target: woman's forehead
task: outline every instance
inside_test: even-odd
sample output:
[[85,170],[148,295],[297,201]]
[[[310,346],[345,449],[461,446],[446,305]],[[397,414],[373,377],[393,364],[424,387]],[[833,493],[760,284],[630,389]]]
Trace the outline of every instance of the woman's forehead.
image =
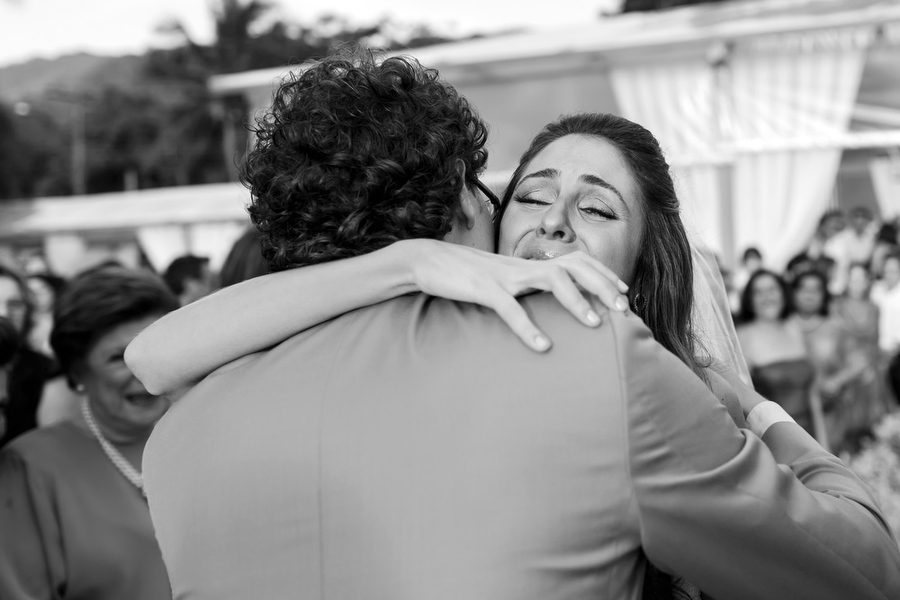
[[597,169],[601,170],[612,169],[627,170],[628,167],[620,151],[611,143],[602,137],[582,134],[569,134],[553,141],[536,154],[529,165],[531,167],[538,163],[542,165],[553,163],[558,167],[562,167],[571,170],[578,168]]
[[633,206],[638,204],[640,196],[636,180],[620,151],[611,143],[602,137],[580,134],[570,134],[553,141],[533,158],[523,172],[520,183],[528,178],[530,174],[553,172],[561,179],[584,178],[596,178],[610,183],[628,204]]

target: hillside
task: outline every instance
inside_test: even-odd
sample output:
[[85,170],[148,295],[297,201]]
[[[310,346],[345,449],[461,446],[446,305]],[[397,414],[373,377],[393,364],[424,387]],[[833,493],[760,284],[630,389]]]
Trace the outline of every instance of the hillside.
[[136,82],[139,76],[139,65],[142,58],[137,56],[108,57],[81,53],[50,60],[46,59],[36,59],[0,69],[0,101],[8,103],[41,95],[49,89],[84,90],[103,88],[108,86],[127,87]]

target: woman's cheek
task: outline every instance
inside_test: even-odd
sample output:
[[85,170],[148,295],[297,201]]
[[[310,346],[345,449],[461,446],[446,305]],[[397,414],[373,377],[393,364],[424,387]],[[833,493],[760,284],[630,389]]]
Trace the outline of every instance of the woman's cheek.
[[512,228],[509,220],[505,217],[501,222],[499,231],[498,250],[498,254],[509,256],[513,254],[515,247],[515,238],[512,232]]

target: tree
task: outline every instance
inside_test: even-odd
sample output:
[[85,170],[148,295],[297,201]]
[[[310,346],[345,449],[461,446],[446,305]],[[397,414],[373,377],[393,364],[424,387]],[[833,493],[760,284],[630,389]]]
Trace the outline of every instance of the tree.
[[[212,75],[273,66],[286,63],[286,57],[300,55],[305,59],[320,49],[303,39],[290,36],[284,23],[276,21],[260,32],[255,33],[271,5],[259,0],[221,0],[211,8],[216,37],[209,47],[195,42],[183,24],[175,22],[166,23],[162,29],[179,37],[182,44],[173,49],[153,51],[148,54],[145,69],[150,80],[180,89],[184,102],[172,109],[178,114],[166,124],[154,143],[146,149],[147,157],[178,156],[177,167],[179,185],[209,179],[237,179],[236,155],[246,144],[248,134],[242,122],[247,110],[242,97],[212,98],[207,89],[207,80]],[[211,160],[210,151],[217,144],[219,148],[220,160]]]
[[[238,158],[247,144],[247,109],[241,96],[213,98],[208,89],[208,78],[215,74],[295,64],[324,55],[334,46],[355,41],[382,48],[419,46],[449,40],[423,25],[399,25],[385,20],[359,27],[343,17],[328,14],[309,24],[290,24],[270,16],[271,4],[262,0],[217,0],[210,12],[217,37],[209,44],[196,43],[183,25],[173,21],[162,27],[178,41],[174,47],[148,51],[140,60],[138,77],[132,65],[115,67],[128,76],[83,83],[82,88],[50,90],[41,97],[29,99],[33,110],[26,118],[15,114],[10,107],[0,107],[0,198],[71,194],[85,180],[87,194],[128,189],[218,182],[236,178]],[[72,157],[84,157],[84,177],[72,175],[81,172],[82,161]]]
[[[195,42],[183,24],[176,22],[165,23],[163,30],[177,36],[181,44],[174,49],[153,51],[147,55],[146,70],[149,79],[181,87],[187,102],[147,151],[150,156],[164,156],[167,147],[175,146],[184,162],[208,161],[212,138],[218,138],[221,144],[221,164],[224,169],[223,178],[236,179],[238,156],[247,144],[246,116],[248,111],[242,96],[211,98],[205,84],[212,75],[298,63],[325,55],[329,49],[345,43],[372,42],[381,47],[394,47],[406,45],[424,45],[448,40],[422,25],[411,28],[409,39],[403,40],[388,34],[393,24],[384,20],[370,25],[354,26],[344,17],[326,14],[309,26],[292,26],[278,19],[265,22],[272,5],[262,0],[219,0],[212,8],[216,37],[208,47]],[[197,179],[182,172],[179,181],[194,183]]]
[[47,112],[34,105],[21,105],[19,111],[0,103],[0,200],[68,193],[68,142],[66,134]]

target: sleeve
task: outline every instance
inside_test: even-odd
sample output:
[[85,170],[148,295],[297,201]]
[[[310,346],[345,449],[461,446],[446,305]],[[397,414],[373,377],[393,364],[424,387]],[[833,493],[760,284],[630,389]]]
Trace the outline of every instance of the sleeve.
[[758,437],[735,426],[723,405],[685,365],[655,342],[646,327],[635,318],[613,315],[627,418],[629,465],[642,545],[648,558],[663,570],[685,578],[713,597],[736,599],[813,598],[820,600],[900,598],[900,549],[862,483],[834,457],[826,453],[808,437],[795,440],[790,424],[775,424],[767,434],[788,464],[780,465]]
[[0,455],[0,598],[22,600],[47,600],[60,598],[60,592],[63,588],[63,563],[59,532],[46,485],[19,454],[7,447]]

